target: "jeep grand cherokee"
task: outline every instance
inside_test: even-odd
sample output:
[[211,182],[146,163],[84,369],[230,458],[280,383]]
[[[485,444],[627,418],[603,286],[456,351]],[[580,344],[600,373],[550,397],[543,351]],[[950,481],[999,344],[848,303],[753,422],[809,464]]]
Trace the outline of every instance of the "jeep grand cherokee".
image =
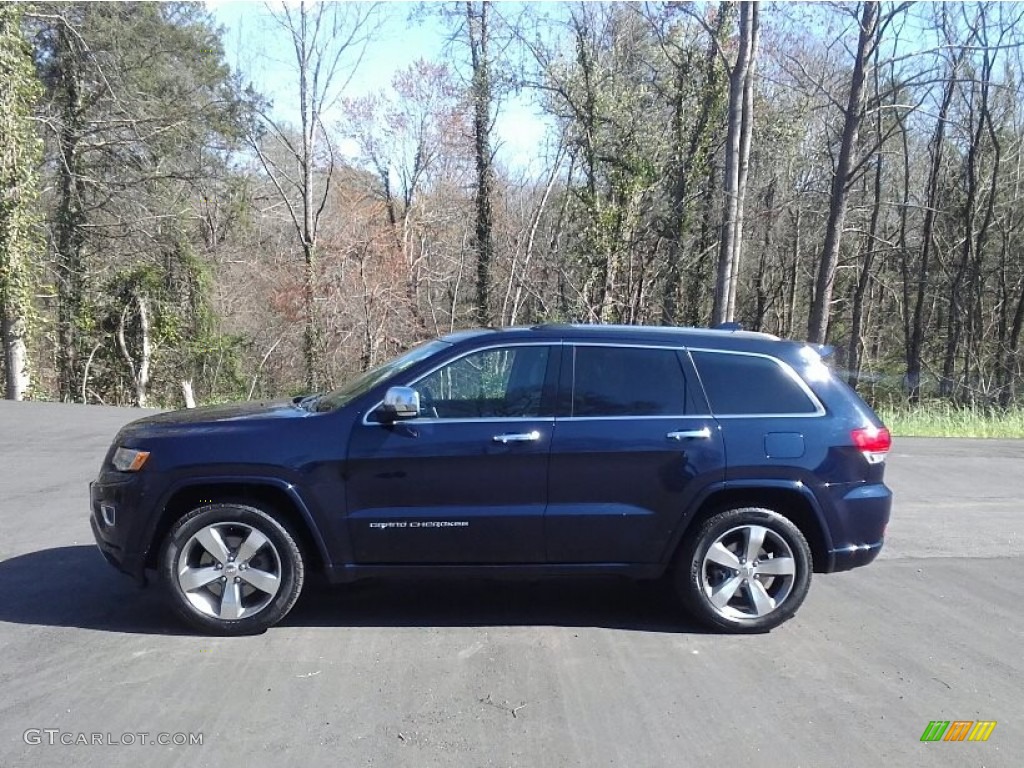
[[91,489],[91,522],[98,545],[110,563],[145,583],[148,570],[157,571],[178,613],[196,628],[221,635],[259,632],[281,620],[295,604],[307,575],[315,571],[334,583],[381,576],[619,574],[636,578],[668,577],[690,613],[717,629],[738,632],[766,631],[791,618],[806,596],[812,573],[839,571],[870,563],[881,549],[892,498],[882,479],[890,435],[869,407],[825,365],[815,347],[751,332],[670,328],[555,325],[461,332],[428,342],[328,393],[287,401],[206,407],[147,416],[120,430]]

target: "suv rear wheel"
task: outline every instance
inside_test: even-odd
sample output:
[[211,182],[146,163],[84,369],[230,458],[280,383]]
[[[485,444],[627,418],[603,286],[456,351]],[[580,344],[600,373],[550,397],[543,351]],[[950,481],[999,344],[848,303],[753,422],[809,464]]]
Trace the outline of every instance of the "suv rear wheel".
[[279,521],[261,510],[247,505],[224,503],[201,507],[190,512],[173,527],[165,542],[161,559],[161,574],[170,594],[174,608],[189,624],[205,632],[226,635],[252,634],[264,631],[284,617],[296,602],[304,581],[304,564],[296,539]]
[[812,561],[810,550],[803,534],[790,520],[771,510],[760,508],[739,508],[716,514],[703,523],[697,534],[682,547],[676,565],[673,583],[685,605],[702,622],[716,628],[734,632],[761,632],[770,630],[792,617],[805,598],[810,584]]

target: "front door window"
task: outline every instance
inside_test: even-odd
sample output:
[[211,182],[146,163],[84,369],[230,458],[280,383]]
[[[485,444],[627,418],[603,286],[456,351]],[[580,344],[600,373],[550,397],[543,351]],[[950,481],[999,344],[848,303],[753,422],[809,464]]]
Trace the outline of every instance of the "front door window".
[[422,412],[426,418],[449,419],[535,418],[546,414],[542,414],[542,397],[550,346],[518,346],[483,350],[461,357],[426,376],[413,385],[420,395]]

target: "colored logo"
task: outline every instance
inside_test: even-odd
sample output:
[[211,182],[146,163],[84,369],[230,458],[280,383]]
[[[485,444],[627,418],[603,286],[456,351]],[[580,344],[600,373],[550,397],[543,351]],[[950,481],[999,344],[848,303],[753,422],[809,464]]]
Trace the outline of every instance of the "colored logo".
[[948,741],[988,741],[998,721],[930,721],[926,727],[920,739],[923,742]]

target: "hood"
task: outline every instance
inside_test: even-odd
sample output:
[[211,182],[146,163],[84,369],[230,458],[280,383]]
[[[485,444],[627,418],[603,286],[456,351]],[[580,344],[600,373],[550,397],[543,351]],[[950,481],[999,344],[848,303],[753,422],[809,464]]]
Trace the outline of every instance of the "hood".
[[178,410],[148,415],[122,427],[112,442],[104,467],[109,467],[114,452],[118,447],[137,448],[155,452],[146,471],[158,472],[169,467],[254,463],[276,465],[285,457],[305,456],[309,451],[310,422],[304,420],[318,416],[290,400],[265,402],[247,402]]
[[310,416],[310,412],[298,407],[294,401],[277,401],[243,402],[169,411],[151,415],[135,421],[130,426],[139,428],[169,426],[214,425],[224,423],[236,424],[247,421],[280,418],[302,418]]

